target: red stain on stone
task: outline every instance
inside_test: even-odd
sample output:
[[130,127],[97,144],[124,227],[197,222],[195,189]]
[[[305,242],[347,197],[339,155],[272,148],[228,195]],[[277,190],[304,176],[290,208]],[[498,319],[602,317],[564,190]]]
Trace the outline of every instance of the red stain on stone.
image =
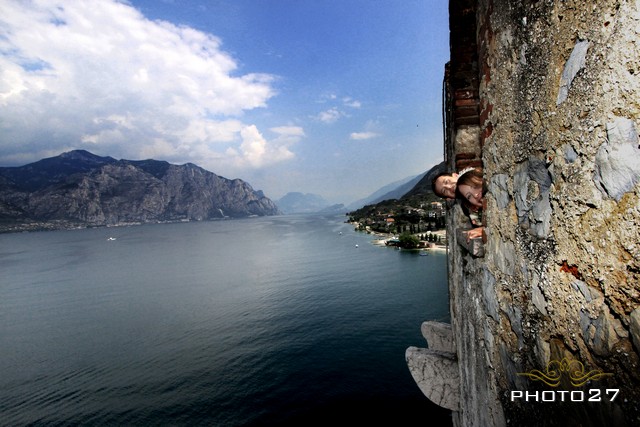
[[565,259],[562,264],[560,268],[560,271],[569,273],[573,275],[576,279],[582,280],[582,276],[579,271],[576,265],[568,265],[567,261]]

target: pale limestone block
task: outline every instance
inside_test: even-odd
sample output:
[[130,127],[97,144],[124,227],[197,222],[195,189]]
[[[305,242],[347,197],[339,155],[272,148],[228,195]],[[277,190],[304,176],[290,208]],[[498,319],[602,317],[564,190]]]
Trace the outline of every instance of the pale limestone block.
[[640,347],[640,307],[632,311],[630,315],[630,331],[633,341],[637,347]]
[[640,148],[638,147],[639,137],[633,121],[622,117],[616,117],[614,121],[607,124],[607,136],[608,140],[601,145],[596,155],[596,172],[594,180],[604,195],[619,201],[626,192],[631,191],[640,180]]
[[454,339],[451,325],[446,323],[431,321],[424,321],[421,326],[421,331],[424,338],[426,339],[429,349],[439,351],[454,353],[456,352]]
[[459,410],[460,404],[460,381],[458,364],[457,360],[453,354],[429,349],[412,347],[406,349],[405,358],[413,378],[420,389],[427,398],[437,405],[450,410],[455,411]]
[[463,153],[473,153],[479,156],[481,152],[480,151],[479,143],[478,142],[480,138],[480,127],[475,125],[468,126],[462,126],[458,129],[456,133],[455,140],[456,152]]
[[556,104],[559,105],[567,99],[570,86],[573,80],[579,71],[585,67],[586,59],[586,54],[589,47],[589,41],[578,41],[575,46],[568,60],[565,65],[561,78]]
[[499,174],[493,176],[490,181],[489,190],[493,195],[496,201],[497,207],[502,210],[507,208],[510,199],[508,187],[508,176],[505,174]]
[[535,306],[541,314],[547,317],[548,313],[546,309],[547,303],[545,298],[542,292],[536,284],[532,289],[532,300]]

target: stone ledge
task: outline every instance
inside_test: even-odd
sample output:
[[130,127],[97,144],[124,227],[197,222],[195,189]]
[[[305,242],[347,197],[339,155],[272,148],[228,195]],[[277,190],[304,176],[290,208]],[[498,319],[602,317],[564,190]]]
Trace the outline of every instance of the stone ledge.
[[455,354],[456,351],[454,338],[451,325],[446,323],[431,321],[424,321],[421,326],[421,331],[428,344],[429,349],[439,351]]
[[421,326],[422,335],[427,340],[428,348],[409,347],[405,353],[405,358],[413,378],[424,395],[437,405],[453,411],[458,411],[460,403],[460,385],[459,370],[452,328],[450,324],[432,321],[424,321]]
[[412,376],[418,386],[425,396],[434,403],[444,408],[454,411],[458,411],[460,406],[460,383],[458,362],[453,353],[444,352],[425,348],[409,347],[405,353],[405,358]]

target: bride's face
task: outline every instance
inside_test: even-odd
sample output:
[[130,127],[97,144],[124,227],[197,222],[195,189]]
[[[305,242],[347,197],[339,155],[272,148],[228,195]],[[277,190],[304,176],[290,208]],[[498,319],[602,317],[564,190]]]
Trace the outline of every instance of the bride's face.
[[483,203],[483,197],[481,188],[477,188],[466,184],[462,184],[458,186],[460,192],[466,199],[471,205],[477,208],[481,208]]

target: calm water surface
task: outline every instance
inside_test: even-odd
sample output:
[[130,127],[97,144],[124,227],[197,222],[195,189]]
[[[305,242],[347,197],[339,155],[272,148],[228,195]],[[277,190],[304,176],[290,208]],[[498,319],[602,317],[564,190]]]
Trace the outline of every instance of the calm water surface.
[[354,232],[341,216],[283,216],[240,220],[0,235],[0,424],[9,426],[32,425],[142,425],[271,426],[321,423],[362,425],[394,417],[399,423],[420,421],[423,425],[451,425],[449,413],[432,405],[417,388],[403,358],[407,346],[426,347],[419,330],[422,320],[449,321],[445,255],[435,253],[428,256],[371,245],[372,236]]

